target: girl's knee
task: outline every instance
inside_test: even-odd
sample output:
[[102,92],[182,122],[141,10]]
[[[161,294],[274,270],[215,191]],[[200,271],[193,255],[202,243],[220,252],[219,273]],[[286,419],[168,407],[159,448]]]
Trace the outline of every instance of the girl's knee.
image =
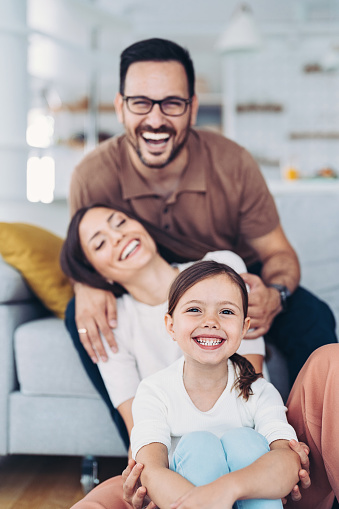
[[262,435],[252,428],[246,427],[239,427],[241,428],[236,428],[228,430],[222,437],[221,440],[224,443],[231,444],[232,442],[243,443],[244,441],[249,442],[257,443],[260,445],[268,446],[266,438]]
[[173,458],[173,462],[186,461],[189,457],[191,461],[196,461],[200,463],[207,462],[221,454],[223,457],[223,449],[220,441],[218,437],[210,432],[202,431],[197,431],[195,432],[189,433],[182,436],[175,450]]
[[212,433],[207,431],[196,431],[194,432],[188,433],[182,436],[176,448],[176,452],[177,451],[184,448],[185,449],[189,448],[194,450],[201,448],[205,448],[218,446],[221,443],[218,437]]
[[221,439],[222,443],[230,470],[236,470],[244,467],[252,463],[261,456],[270,450],[269,445],[265,437],[260,434],[253,429],[243,427],[245,428],[238,428],[227,431]]
[[218,437],[209,432],[193,432],[183,436],[180,440],[174,452],[170,467],[173,470],[177,472],[197,486],[211,482],[228,472],[228,468],[226,462],[223,447]]

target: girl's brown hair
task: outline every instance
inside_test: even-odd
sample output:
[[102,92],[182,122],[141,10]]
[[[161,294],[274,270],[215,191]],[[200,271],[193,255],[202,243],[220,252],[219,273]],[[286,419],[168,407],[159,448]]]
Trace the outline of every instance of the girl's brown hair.
[[[168,314],[172,316],[177,305],[184,293],[197,283],[205,279],[222,274],[225,274],[230,280],[234,284],[239,288],[241,294],[244,317],[247,317],[248,305],[248,292],[244,281],[239,274],[227,265],[214,261],[201,261],[195,263],[180,273],[172,284],[169,291],[168,308]],[[247,401],[249,396],[253,394],[251,384],[258,379],[262,377],[262,373],[256,374],[252,364],[244,357],[236,353],[230,357],[238,376],[234,382],[234,386],[239,392],[239,396],[241,396]]]

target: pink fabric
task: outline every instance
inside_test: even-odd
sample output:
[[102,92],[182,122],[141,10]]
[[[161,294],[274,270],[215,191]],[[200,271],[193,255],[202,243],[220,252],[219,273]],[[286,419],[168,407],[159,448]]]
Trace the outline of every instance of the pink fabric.
[[123,492],[122,485],[123,487],[122,476],[116,476],[100,484],[90,492],[81,500],[74,505],[71,509],[131,509],[131,506],[123,501]]
[[310,470],[312,486],[302,492],[302,501],[292,503],[289,499],[286,509],[330,509],[333,503],[334,495],[339,498],[339,442],[338,438],[339,422],[339,344],[331,344],[321,347],[313,352],[298,375],[290,394],[287,404],[288,410],[287,416],[290,423],[295,429],[299,439],[309,445],[311,451],[310,458]]

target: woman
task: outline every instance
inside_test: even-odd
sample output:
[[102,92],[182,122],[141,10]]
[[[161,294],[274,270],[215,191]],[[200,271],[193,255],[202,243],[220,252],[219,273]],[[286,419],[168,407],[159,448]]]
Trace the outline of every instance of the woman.
[[[164,323],[164,317],[166,310],[168,289],[177,275],[188,264],[170,265],[159,253],[165,248],[161,244],[159,249],[150,234],[142,224],[124,213],[103,205],[95,205],[78,210],[71,221],[61,256],[61,264],[65,273],[76,281],[96,287],[110,290],[120,297],[117,301],[118,326],[114,332],[118,347],[118,353],[111,352],[103,338],[109,362],[99,362],[98,366],[112,402],[124,421],[129,435],[133,425],[131,406],[137,388],[141,379],[167,366],[181,355],[179,347],[170,341]],[[264,350],[263,337],[255,340],[244,340],[239,350],[261,373]],[[246,272],[245,264],[237,255],[228,251],[206,254],[205,259],[214,259],[229,264],[238,272]]]

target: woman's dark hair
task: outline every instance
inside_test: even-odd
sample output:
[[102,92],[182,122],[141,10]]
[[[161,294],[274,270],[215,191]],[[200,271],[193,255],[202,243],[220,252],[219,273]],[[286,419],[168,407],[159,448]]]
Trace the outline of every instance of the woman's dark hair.
[[[195,263],[180,273],[172,284],[169,291],[168,306],[168,314],[172,315],[179,301],[186,291],[202,280],[215,276],[225,274],[230,280],[234,284],[239,288],[241,294],[244,317],[247,317],[248,305],[248,292],[244,281],[239,274],[227,265],[212,260],[208,260]],[[257,379],[262,377],[262,374],[255,373],[254,366],[244,357],[236,353],[229,358],[239,374],[234,383],[234,387],[239,391],[239,396],[242,396],[246,401],[252,393],[251,384]]]
[[82,249],[79,234],[79,227],[80,223],[87,211],[93,208],[102,207],[117,210],[124,213],[129,217],[138,221],[142,224],[155,241],[160,255],[170,263],[175,262],[180,263],[199,259],[203,257],[207,252],[213,249],[201,243],[185,238],[185,247],[183,247],[183,239],[174,237],[145,221],[142,221],[129,211],[104,203],[96,203],[80,209],[75,213],[69,225],[67,235],[61,251],[60,259],[61,267],[66,275],[76,281],[97,288],[112,291],[117,297],[127,292],[121,285],[108,283],[92,266],[87,259]]
[[79,227],[82,220],[86,213],[91,209],[97,207],[112,208],[102,204],[92,205],[94,206],[83,207],[77,211],[72,218],[68,228],[67,235],[60,254],[60,263],[62,269],[67,276],[78,282],[86,284],[92,287],[112,291],[117,297],[126,292],[121,285],[108,283],[104,277],[99,274],[89,262],[86,257],[81,246],[79,231]]
[[135,43],[126,48],[121,54],[120,61],[120,94],[124,95],[126,76],[129,66],[136,62],[151,61],[176,61],[182,64],[185,70],[187,77],[190,98],[194,95],[195,79],[195,75],[193,63],[188,51],[179,45],[171,41],[159,38],[150,38],[152,39],[143,40]]

